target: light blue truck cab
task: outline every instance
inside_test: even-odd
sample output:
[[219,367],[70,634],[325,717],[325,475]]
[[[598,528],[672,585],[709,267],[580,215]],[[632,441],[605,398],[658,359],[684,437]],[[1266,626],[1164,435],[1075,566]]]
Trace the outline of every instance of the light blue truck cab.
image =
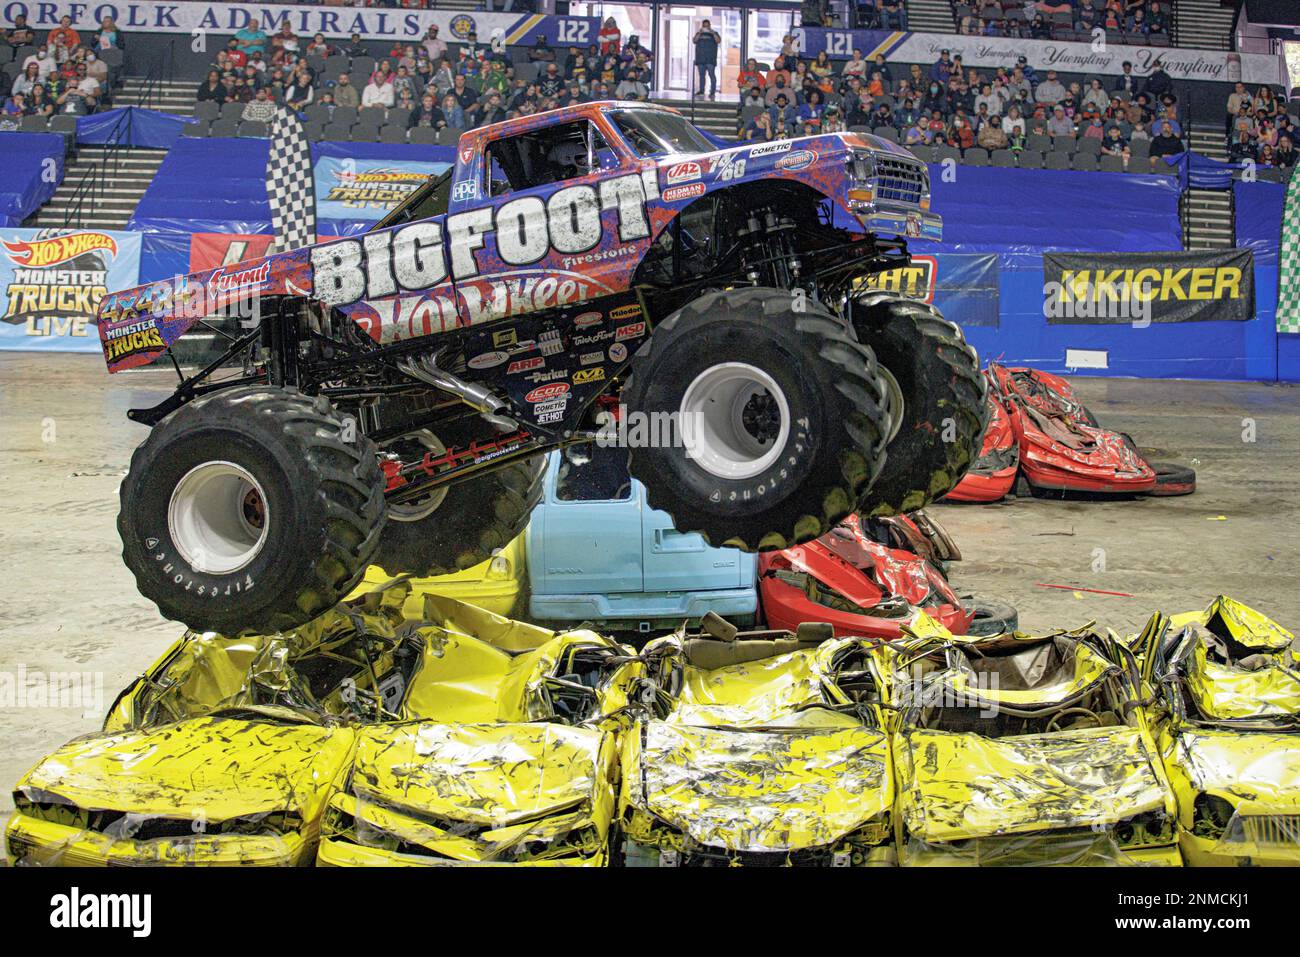
[[676,532],[667,513],[649,507],[643,485],[631,479],[626,468],[626,449],[592,446],[585,464],[577,464],[558,452],[550,455],[542,500],[532,514],[526,541],[531,617],[540,623],[591,621],[606,630],[634,630],[645,632],[677,627],[685,618],[695,621],[711,610],[741,625],[752,622],[757,610],[756,556],[735,549],[709,547],[699,534]]

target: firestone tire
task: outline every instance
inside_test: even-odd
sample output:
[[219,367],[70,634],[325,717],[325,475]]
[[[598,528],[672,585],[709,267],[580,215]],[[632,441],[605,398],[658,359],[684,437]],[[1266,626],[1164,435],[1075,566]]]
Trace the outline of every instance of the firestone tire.
[[385,521],[384,484],[373,443],[353,430],[326,399],[266,386],[244,386],[217,391],[192,401],[161,422],[133,455],[129,471],[120,488],[121,511],[118,520],[124,559],[142,595],[155,603],[163,615],[200,631],[214,631],[230,636],[276,633],[303,625],[335,605],[362,578]]
[[[420,577],[458,572],[488,559],[522,532],[542,495],[546,456],[538,455],[500,467],[447,488],[446,496],[429,516],[413,521],[399,521],[393,512],[371,561],[390,575],[409,574]],[[444,444],[455,445],[472,437],[440,432],[436,423],[430,427]]]
[[858,340],[872,349],[882,369],[893,375],[903,397],[903,413],[896,436],[889,442],[886,465],[860,507],[864,514],[889,515],[913,511],[939,499],[952,490],[979,455],[989,418],[986,396],[987,384],[974,349],[967,344],[960,329],[927,304],[883,293],[868,293],[852,301],[851,313]]
[[756,288],[705,294],[667,317],[634,357],[622,395],[629,415],[674,416],[689,442],[668,447],[629,449],[629,471],[646,485],[649,504],[670,513],[678,530],[699,532],[713,545],[731,545],[750,551],[785,548],[824,535],[852,510],[881,469],[889,423],[874,357],[839,319],[811,300],[798,304],[787,290]]

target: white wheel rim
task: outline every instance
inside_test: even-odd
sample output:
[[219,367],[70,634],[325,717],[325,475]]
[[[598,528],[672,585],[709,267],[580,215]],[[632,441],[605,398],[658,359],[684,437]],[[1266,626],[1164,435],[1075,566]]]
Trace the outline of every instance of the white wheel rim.
[[[782,453],[790,435],[790,413],[786,396],[773,377],[765,371],[748,363],[726,362],[704,369],[687,387],[680,405],[681,428],[690,457],[711,475],[730,480],[750,480],[769,469]],[[755,433],[755,415],[761,412],[763,421]],[[773,413],[779,418],[774,435],[770,418]]]
[[265,544],[270,523],[269,509],[262,486],[247,469],[227,461],[211,461],[195,467],[182,478],[173,491],[168,507],[168,523],[171,539],[183,559],[196,571],[219,575],[235,572],[249,564]]
[[877,370],[884,386],[886,408],[890,417],[890,430],[887,442],[892,442],[899,432],[902,426],[905,409],[905,402],[901,388],[897,380],[888,369],[882,365],[878,365]]
[[[432,491],[428,496],[409,503],[393,504],[389,505],[388,514],[390,519],[399,522],[413,522],[425,519],[439,508],[446,496],[449,488],[445,485]],[[430,430],[421,430],[402,437],[415,439],[429,451],[439,455],[446,452],[445,446]]]

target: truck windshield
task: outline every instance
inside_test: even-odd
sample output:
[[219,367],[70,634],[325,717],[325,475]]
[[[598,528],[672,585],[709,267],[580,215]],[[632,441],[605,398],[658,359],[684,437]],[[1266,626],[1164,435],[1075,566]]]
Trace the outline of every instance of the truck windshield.
[[451,181],[454,165],[442,173],[430,177],[428,181],[417,189],[400,205],[395,208],[374,226],[371,231],[446,214],[449,205]]
[[625,110],[612,113],[612,119],[637,154],[642,157],[655,157],[673,154],[710,152],[715,148],[703,134],[686,119],[677,114],[656,110]]

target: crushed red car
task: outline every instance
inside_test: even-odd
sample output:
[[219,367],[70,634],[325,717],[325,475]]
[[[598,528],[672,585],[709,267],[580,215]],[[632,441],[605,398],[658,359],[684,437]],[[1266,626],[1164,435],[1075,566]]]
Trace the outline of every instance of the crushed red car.
[[989,401],[995,407],[981,455],[946,500],[973,502],[996,501],[1009,493],[1018,473],[1028,487],[1017,490],[1039,493],[1069,493],[1171,495],[1190,494],[1195,488],[1195,471],[1178,464],[1148,461],[1129,435],[1102,428],[1065,379],[1055,375],[1024,367],[1006,367],[992,362],[984,372],[990,383]]
[[851,516],[822,538],[791,548],[759,555],[759,594],[768,628],[794,630],[802,622],[829,622],[836,636],[864,636],[893,641],[921,610],[956,634],[991,635],[1015,630],[1019,622],[1015,608],[1002,601],[957,596],[943,573],[947,562],[960,559],[960,554],[940,525],[921,512],[885,520],[864,520]]

